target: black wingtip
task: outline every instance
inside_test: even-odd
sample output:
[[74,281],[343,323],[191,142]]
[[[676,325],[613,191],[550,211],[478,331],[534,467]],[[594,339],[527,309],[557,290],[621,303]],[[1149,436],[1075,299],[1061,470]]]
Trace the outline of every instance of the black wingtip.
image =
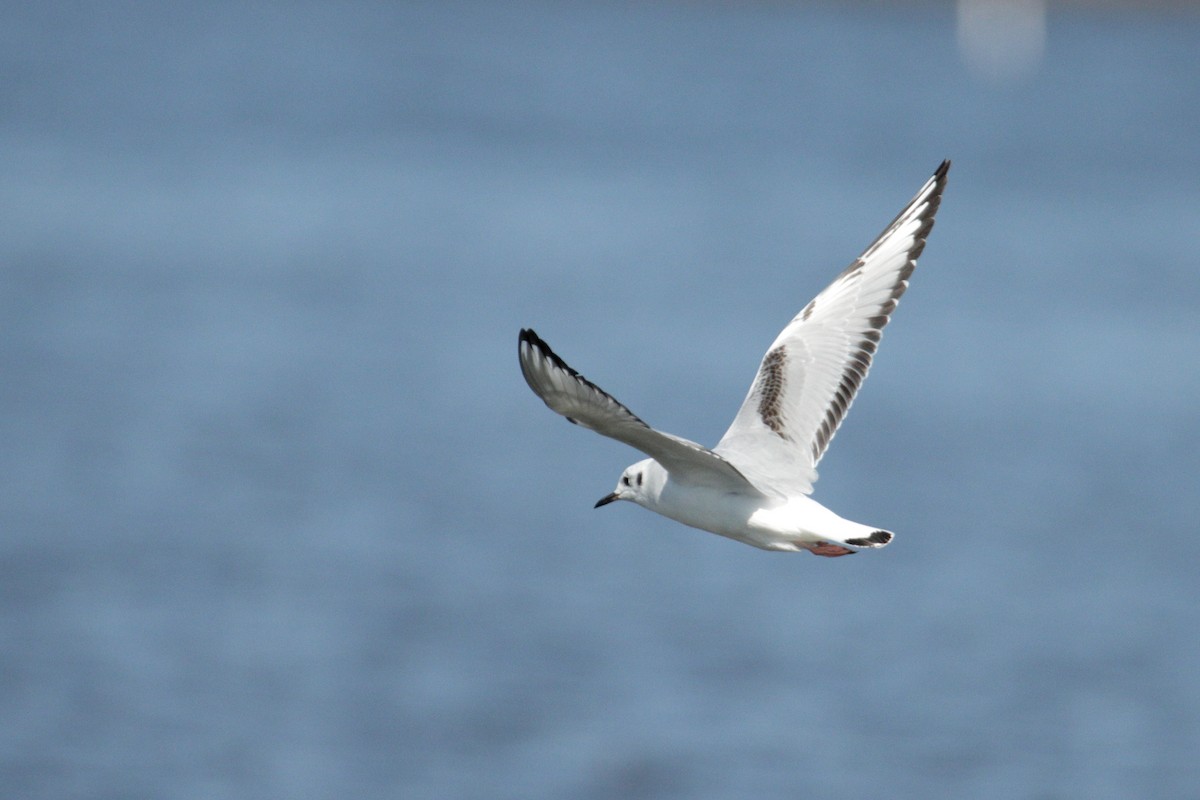
[[[548,358],[553,362],[558,363],[562,361],[554,354],[545,341],[540,338],[532,328],[521,328],[519,335],[519,350],[523,345],[527,345],[535,350],[544,357]],[[566,367],[563,363],[559,365]]]
[[[951,164],[950,159],[944,159],[928,181],[934,185],[934,189],[930,198],[933,209],[935,210],[947,183],[947,174]],[[932,213],[928,216],[932,217]]]
[[581,375],[562,360],[549,346],[546,342],[539,337],[533,329],[522,328],[519,335],[519,345],[526,344],[535,349],[542,357],[547,359],[558,368],[564,371],[574,378],[583,379]]

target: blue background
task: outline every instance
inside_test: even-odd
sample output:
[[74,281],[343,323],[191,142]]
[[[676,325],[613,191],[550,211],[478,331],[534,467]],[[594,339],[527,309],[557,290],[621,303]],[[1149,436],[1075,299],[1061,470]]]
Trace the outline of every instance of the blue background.
[[[1051,8],[1043,58],[1007,80],[969,67],[950,5],[623,2],[580,3],[136,4],[8,3],[2,8],[0,326],[0,780],[6,796],[28,798],[719,798],[862,797],[1083,798],[1186,797],[1200,792],[1200,660],[1197,508],[1200,164],[1200,17],[1191,12]],[[527,391],[516,365],[516,331],[532,325],[570,362],[655,426],[710,445],[724,432],[774,334],[875,236],[945,156],[955,160],[936,229],[857,403],[823,463],[816,498],[843,515],[898,532],[888,549],[837,561],[761,552],[622,505],[590,510],[638,453],[564,423]]]

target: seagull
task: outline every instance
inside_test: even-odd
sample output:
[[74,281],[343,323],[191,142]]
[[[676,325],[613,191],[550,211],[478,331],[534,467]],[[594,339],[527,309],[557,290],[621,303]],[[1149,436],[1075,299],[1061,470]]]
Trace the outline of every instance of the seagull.
[[907,286],[934,222],[950,164],[947,159],[870,246],[795,316],[768,348],[749,391],[729,429],[713,449],[651,427],[613,397],[569,366],[531,329],[520,330],[518,348],[520,367],[527,383],[549,408],[576,424],[629,445],[650,457],[625,468],[614,490],[595,504],[596,509],[618,500],[629,501],[681,523],[770,551],[807,552],[831,558],[885,546],[894,538],[892,532],[842,518],[810,497],[817,477],[816,468],[866,376],[884,329]]

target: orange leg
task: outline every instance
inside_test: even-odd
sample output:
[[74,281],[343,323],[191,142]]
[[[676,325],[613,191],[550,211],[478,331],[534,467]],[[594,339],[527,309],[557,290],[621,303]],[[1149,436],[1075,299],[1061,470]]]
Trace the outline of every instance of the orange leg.
[[815,555],[829,557],[835,557],[853,554],[855,551],[849,549],[841,546],[822,541],[817,543],[809,549]]

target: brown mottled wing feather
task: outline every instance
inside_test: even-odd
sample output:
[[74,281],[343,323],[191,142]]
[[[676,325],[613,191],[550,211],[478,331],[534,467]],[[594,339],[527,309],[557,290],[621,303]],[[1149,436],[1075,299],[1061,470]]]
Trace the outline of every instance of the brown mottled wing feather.
[[629,445],[654,458],[676,478],[695,484],[714,487],[728,492],[755,495],[761,495],[732,464],[711,450],[695,443],[651,428],[622,404],[569,366],[532,330],[521,330],[519,338],[519,358],[522,372],[531,389],[552,409],[572,422]]
[[817,476],[816,468],[866,376],[884,329],[905,290],[934,221],[950,165],[946,160],[897,217],[864,252],[790,322],[767,351],[749,393],[731,426],[714,450],[734,464],[757,487],[790,496],[810,493]]

